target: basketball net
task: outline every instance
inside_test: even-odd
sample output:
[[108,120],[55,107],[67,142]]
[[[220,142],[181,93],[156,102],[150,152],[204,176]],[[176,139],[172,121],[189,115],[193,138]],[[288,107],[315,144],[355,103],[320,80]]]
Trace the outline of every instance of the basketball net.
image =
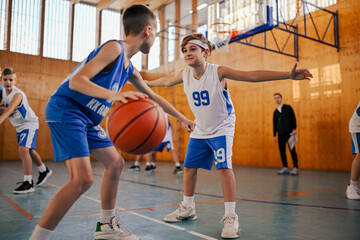
[[210,25],[210,32],[209,37],[210,35],[210,41],[215,44],[215,49],[220,52],[229,52],[229,47],[228,47],[230,40],[233,36],[235,33],[233,25],[229,23],[220,22],[216,22]]

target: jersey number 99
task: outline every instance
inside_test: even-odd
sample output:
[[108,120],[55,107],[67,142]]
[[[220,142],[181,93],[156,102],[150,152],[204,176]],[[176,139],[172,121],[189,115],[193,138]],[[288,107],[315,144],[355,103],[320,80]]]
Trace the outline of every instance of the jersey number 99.
[[207,90],[203,90],[205,91],[197,92],[198,91],[193,92],[192,97],[193,95],[194,104],[195,106],[199,106],[203,105],[204,106],[208,106],[210,103],[209,94]]

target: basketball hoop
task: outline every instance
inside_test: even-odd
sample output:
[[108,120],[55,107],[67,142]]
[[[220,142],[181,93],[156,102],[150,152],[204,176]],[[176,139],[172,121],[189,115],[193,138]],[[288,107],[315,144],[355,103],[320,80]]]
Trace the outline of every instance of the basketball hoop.
[[215,49],[220,51],[223,52],[229,52],[228,45],[230,41],[230,39],[236,36],[237,32],[233,25],[230,23],[220,22],[216,22],[212,24],[211,23],[209,30],[209,40],[215,45]]

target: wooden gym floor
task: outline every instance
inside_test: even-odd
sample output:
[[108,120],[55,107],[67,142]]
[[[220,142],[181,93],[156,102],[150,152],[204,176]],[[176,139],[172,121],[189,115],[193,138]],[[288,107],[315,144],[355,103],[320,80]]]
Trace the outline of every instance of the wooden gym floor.
[[[347,200],[344,193],[349,180],[349,173],[310,171],[301,171],[298,177],[276,175],[276,169],[234,166],[237,184],[237,202],[236,209],[242,229],[241,239],[292,240],[312,239],[321,240],[341,239],[352,240],[360,240],[360,201]],[[223,226],[219,222],[224,212],[221,187],[215,167],[210,171],[200,170],[195,198],[198,221],[169,224],[163,221],[164,216],[177,208],[177,204],[182,200],[182,175],[175,177],[172,173],[174,167],[172,163],[159,162],[156,171],[151,174],[145,173],[143,165],[140,172],[123,171],[116,205],[120,222],[144,240],[221,239],[220,234]],[[42,187],[37,187],[33,193],[16,195],[11,192],[16,186],[16,182],[22,181],[22,169],[20,161],[0,161],[0,239],[18,240],[29,239],[33,229],[39,220],[49,200],[59,188],[65,184],[68,178],[68,172],[64,163],[44,162],[55,172]],[[93,239],[93,233],[99,217],[100,202],[99,192],[102,168],[98,162],[93,161],[94,177],[94,185],[76,202],[56,229],[52,239]],[[39,175],[34,167],[34,182]],[[131,161],[127,161],[126,167],[130,167]]]

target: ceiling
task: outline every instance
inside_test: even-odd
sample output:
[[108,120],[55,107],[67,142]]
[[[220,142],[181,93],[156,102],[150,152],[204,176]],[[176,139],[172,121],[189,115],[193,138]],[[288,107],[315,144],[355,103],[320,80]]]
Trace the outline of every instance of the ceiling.
[[[109,9],[119,11],[125,10],[128,7],[135,4],[140,4],[145,5],[154,11],[163,5],[166,6],[165,11],[165,19],[170,22],[174,22],[175,14],[175,7],[174,0],[68,0],[74,3],[84,3],[89,4],[95,6],[99,9]],[[180,16],[181,22],[179,23],[183,26],[191,26],[191,15],[190,11],[192,7],[192,0],[181,0],[180,6],[181,6],[180,12]],[[205,9],[198,10],[198,23],[199,25],[203,24],[207,22],[207,8],[203,8]],[[215,2],[212,0],[198,0],[198,6],[204,3]]]

